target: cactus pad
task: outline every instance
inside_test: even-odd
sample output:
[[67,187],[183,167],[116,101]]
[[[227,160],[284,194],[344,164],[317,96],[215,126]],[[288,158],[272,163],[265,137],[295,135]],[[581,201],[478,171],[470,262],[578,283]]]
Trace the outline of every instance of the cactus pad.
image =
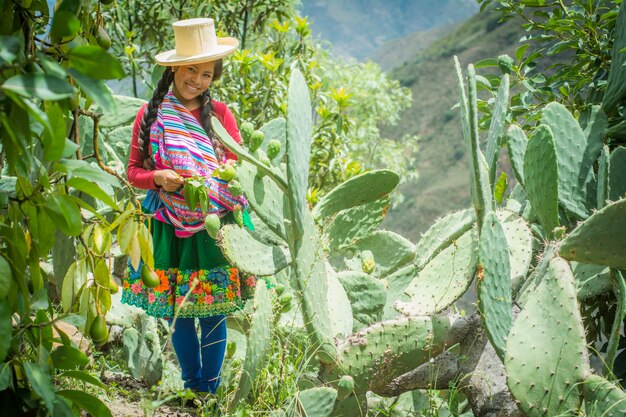
[[528,143],[524,159],[525,188],[529,199],[545,231],[549,234],[559,225],[558,216],[558,202],[559,196],[556,149],[553,136],[550,127],[541,124],[535,130]]
[[572,271],[574,275],[576,290],[577,288],[577,296],[579,300],[584,300],[605,293],[612,291],[613,282],[610,276],[609,268],[601,265],[585,264],[583,263],[571,262]]
[[357,331],[381,319],[387,296],[386,288],[381,281],[367,274],[358,272],[346,271],[338,274],[337,276],[347,295],[351,304],[354,321],[352,330]]
[[525,280],[532,261],[533,252],[532,241],[532,233],[528,225],[524,219],[506,210],[498,210],[496,213],[499,220],[504,231],[509,252],[510,274],[513,286],[518,288]]
[[269,245],[257,240],[244,228],[239,227],[235,225],[226,225],[221,228],[218,238],[218,242],[224,255],[233,265],[250,274],[263,276],[268,275],[273,275],[286,267],[291,262],[291,258],[288,249],[284,247],[276,245]]
[[619,417],[626,415],[626,394],[624,391],[600,376],[594,375],[590,375],[585,381],[583,386],[584,392],[586,410],[588,416]]
[[368,250],[373,254],[376,265],[372,275],[379,277],[384,276],[394,271],[410,262],[415,258],[416,250],[415,245],[403,237],[391,231],[377,230],[355,243],[352,247],[362,252]]
[[416,258],[415,262],[418,269],[420,269],[430,261],[435,255],[448,246],[471,228],[475,220],[475,212],[471,209],[467,209],[449,214],[439,220],[424,233],[415,248]]
[[353,207],[340,211],[324,229],[324,234],[328,240],[330,250],[343,249],[352,245],[357,241],[366,237],[376,229],[383,220],[390,204],[389,197],[386,196],[382,198],[359,206]]
[[523,130],[518,125],[511,125],[507,132],[507,150],[516,179],[520,184],[524,185],[524,173],[523,160],[528,140]]
[[499,357],[503,360],[507,337],[512,323],[511,298],[511,284],[509,254],[509,250],[504,230],[495,213],[491,212],[485,216],[479,246],[479,254],[480,262],[483,268],[483,276],[478,282],[478,304],[482,319],[490,341]]
[[252,309],[252,320],[247,343],[246,356],[243,365],[243,369],[237,389],[231,402],[228,407],[229,411],[234,410],[241,400],[245,399],[250,391],[253,382],[258,372],[263,368],[268,350],[271,342],[272,306],[271,295],[266,285],[257,285],[255,289],[254,298],[254,303]]
[[337,380],[344,375],[351,375],[355,382],[354,391],[357,395],[362,394],[369,390],[376,392],[382,392],[389,382],[434,357],[455,342],[453,332],[450,331],[455,320],[450,317],[409,317],[377,323],[348,337],[338,346],[337,363],[321,368],[321,377],[325,380]]
[[580,218],[587,218],[587,212],[585,205],[586,201],[586,184],[588,172],[582,173],[580,172],[587,143],[587,140],[580,126],[568,110],[560,103],[552,102],[545,106],[542,112],[541,123],[550,127],[554,140],[558,170],[558,195],[559,201],[564,209]]
[[353,314],[350,300],[344,288],[338,279],[335,271],[327,264],[326,266],[328,282],[327,302],[328,306],[330,323],[332,328],[332,336],[344,338],[351,334],[354,323],[353,318]]
[[622,147],[618,147],[613,150],[610,156],[609,190],[609,200],[615,201],[626,197],[626,148]]
[[596,194],[596,205],[597,209],[602,209],[606,204],[609,197],[610,190],[609,187],[610,157],[610,152],[608,146],[605,145],[602,150],[600,155],[599,162],[597,185]]
[[410,298],[409,302],[398,301],[395,306],[402,313],[408,315],[430,315],[441,311],[451,305],[463,295],[473,280],[477,262],[477,238],[475,229],[471,229],[464,234],[433,258],[418,274],[408,287],[405,292]]
[[314,208],[312,213],[315,219],[319,219],[326,218],[342,210],[360,205],[377,200],[389,194],[395,189],[399,182],[400,178],[395,172],[388,170],[378,170],[374,171],[369,171],[363,174],[353,177],[336,187],[322,198]]
[[[298,392],[297,396],[299,405],[307,417],[329,417],[333,410],[337,395],[337,390],[327,387],[317,387],[308,389]],[[294,415],[300,415],[297,411]]]
[[576,410],[580,404],[578,386],[589,374],[588,354],[584,328],[576,299],[576,294],[572,272],[567,262],[559,258],[554,258],[550,262],[545,275],[536,289],[530,296],[522,311],[513,324],[506,345],[505,367],[507,375],[507,383],[513,396],[519,401],[520,408],[530,417],[542,417],[548,415],[563,415],[571,410]]
[[626,268],[626,238],[626,220],[626,199],[622,199],[606,206],[601,210],[595,213],[573,230],[562,242],[558,254],[567,259],[579,262],[604,265],[616,268]]

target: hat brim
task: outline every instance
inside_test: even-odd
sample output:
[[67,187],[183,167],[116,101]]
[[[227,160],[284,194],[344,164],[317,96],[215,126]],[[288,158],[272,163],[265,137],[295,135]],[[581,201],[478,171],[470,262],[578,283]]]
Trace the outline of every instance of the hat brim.
[[181,56],[176,54],[176,50],[170,50],[156,55],[155,58],[157,64],[165,66],[172,66],[188,64],[193,64],[214,61],[229,55],[233,53],[238,47],[239,43],[237,39],[229,37],[221,37],[217,39],[217,46],[206,53],[188,56]]

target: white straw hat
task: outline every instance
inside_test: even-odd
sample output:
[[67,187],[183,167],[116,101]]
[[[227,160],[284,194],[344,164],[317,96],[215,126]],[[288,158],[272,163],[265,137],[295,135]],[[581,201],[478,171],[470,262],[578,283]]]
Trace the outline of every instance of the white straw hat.
[[217,60],[230,54],[236,50],[239,43],[237,39],[229,37],[217,37],[215,31],[214,20],[210,18],[196,18],[192,19],[182,20],[173,23],[176,49],[157,54],[155,59],[158,64],[165,66],[172,66],[207,62]]

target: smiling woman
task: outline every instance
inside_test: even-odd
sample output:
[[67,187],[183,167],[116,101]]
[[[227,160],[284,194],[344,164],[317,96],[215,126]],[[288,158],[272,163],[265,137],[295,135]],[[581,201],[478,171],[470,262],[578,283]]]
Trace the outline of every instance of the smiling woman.
[[[219,384],[226,340],[225,315],[242,307],[239,271],[227,263],[213,236],[205,232],[205,218],[213,217],[225,221],[232,219],[232,211],[247,207],[246,198],[233,196],[228,190],[228,182],[212,176],[219,166],[237,157],[225,150],[213,129],[211,118],[216,117],[232,137],[240,143],[240,135],[233,115],[226,105],[211,98],[210,85],[222,76],[222,58],[236,50],[238,43],[234,38],[216,38],[213,19],[190,19],[174,23],[176,49],[156,55],[156,62],[167,67],[149,103],[141,108],[135,120],[127,175],[132,185],[149,191],[142,208],[153,215],[152,234],[154,246],[154,268],[143,263],[136,269],[130,264],[124,281],[122,302],[143,308],[150,315],[168,319],[173,329],[172,342],[181,367],[185,387],[200,392],[215,392]],[[203,209],[201,205],[186,202],[184,191],[185,179],[201,181],[207,188],[211,204]],[[195,318],[200,318],[201,338],[196,333]],[[246,226],[253,228],[244,209],[243,216]],[[156,278],[152,284],[143,276]]]

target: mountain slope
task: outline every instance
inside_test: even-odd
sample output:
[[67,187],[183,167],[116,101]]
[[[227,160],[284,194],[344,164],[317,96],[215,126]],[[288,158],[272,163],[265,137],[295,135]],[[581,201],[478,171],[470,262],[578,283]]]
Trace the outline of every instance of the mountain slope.
[[360,60],[370,57],[374,50],[388,40],[402,37],[417,31],[428,31],[439,26],[449,25],[467,19],[479,9],[475,0],[302,0],[301,13],[312,21],[312,30],[333,44],[334,51],[339,55],[355,57]]
[[432,44],[428,49],[400,67],[391,72],[391,76],[398,79],[413,92],[414,105],[403,113],[397,125],[384,131],[385,137],[401,137],[405,134],[419,135],[421,139],[416,165],[420,177],[417,183],[401,188],[406,201],[390,211],[383,225],[387,229],[395,231],[414,241],[439,217],[450,211],[470,206],[468,162],[465,145],[462,137],[459,110],[451,108],[458,102],[458,90],[453,58],[457,54],[464,70],[469,63],[506,53],[513,56],[523,32],[519,21],[513,20],[498,24],[499,15],[484,13],[477,15],[457,28],[454,32]]

